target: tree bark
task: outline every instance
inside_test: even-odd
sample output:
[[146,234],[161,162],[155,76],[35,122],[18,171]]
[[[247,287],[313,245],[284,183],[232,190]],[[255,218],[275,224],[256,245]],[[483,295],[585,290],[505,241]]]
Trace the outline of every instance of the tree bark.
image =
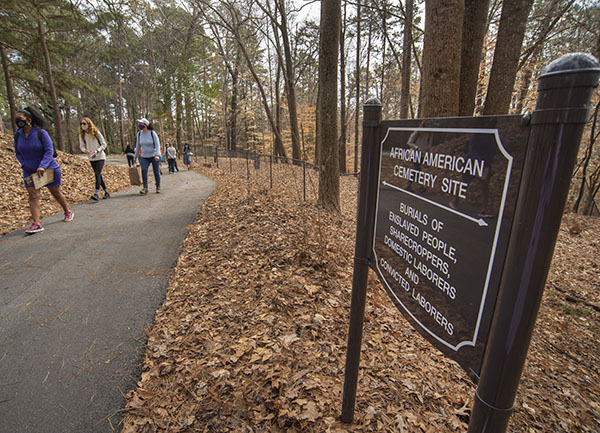
[[520,54],[528,17],[534,0],[504,0],[500,21],[497,40],[484,109],[484,115],[506,114],[509,110],[519,61]]
[[341,13],[341,0],[321,0],[321,17],[320,30],[321,34],[319,58],[320,119],[321,126],[319,130],[321,154],[319,168],[319,204],[328,210],[339,211],[339,176],[337,120],[337,74]]
[[517,105],[515,111],[517,113],[522,113],[532,80],[534,68],[537,61],[538,54],[534,52],[529,62],[525,65],[522,78],[517,101]]
[[586,149],[586,150],[583,162],[582,174],[582,178],[581,183],[576,201],[573,208],[573,212],[579,213],[581,202],[584,196],[585,192],[586,179],[587,173],[587,169],[590,163],[593,153],[593,147],[595,140],[595,133],[597,125],[598,115],[600,108],[600,103],[598,103],[595,108],[592,118],[593,120],[590,133],[590,141]]
[[384,84],[385,80],[386,60],[386,54],[387,32],[387,0],[383,0],[382,8],[381,12],[382,16],[382,61],[380,78],[380,82],[379,97],[380,101],[384,101]]
[[239,68],[239,56],[236,57],[236,62],[231,72],[231,79],[232,77],[229,122],[229,132],[228,147],[232,150],[237,150],[238,144],[238,138],[237,134],[238,126],[237,124],[238,110]]
[[13,133],[15,133],[17,129],[15,121],[16,115],[16,111],[11,75],[8,66],[8,60],[5,49],[4,45],[0,42],[0,53],[5,80],[8,101],[9,105],[11,125]]
[[364,91],[365,93],[363,98],[365,102],[367,100],[370,98],[369,92],[370,90],[370,59],[372,47],[372,24],[370,20],[369,22],[368,31],[367,50],[366,73]]
[[472,116],[475,107],[475,103],[479,73],[479,68],[482,56],[483,42],[487,25],[487,16],[489,8],[489,0],[465,0],[465,6],[463,26],[460,80],[459,103],[459,116]]
[[176,138],[177,148],[182,147],[183,135],[183,78],[181,72],[176,75],[175,86],[175,90],[176,114],[175,118]]
[[119,80],[119,102],[117,105],[118,110],[118,114],[117,118],[119,123],[119,140],[122,152],[125,153],[125,145],[124,140],[125,134],[123,120],[123,97],[122,74],[122,67],[120,61],[118,66]]
[[464,5],[464,0],[426,0],[425,7],[426,11],[423,61],[422,88],[420,106],[420,117],[449,117],[458,115],[460,74],[460,62]]
[[361,0],[357,0],[356,9],[357,7],[357,13],[356,17],[357,23],[356,46],[356,55],[355,78],[356,83],[355,106],[354,131],[354,167],[353,172],[358,173],[359,147],[359,122],[361,101],[360,100],[360,80],[361,40]]
[[407,119],[409,111],[410,99],[411,69],[412,34],[413,18],[414,0],[407,0],[405,4],[405,14],[403,42],[402,75],[401,91],[400,114],[400,118]]
[[339,169],[341,173],[346,173],[346,147],[347,135],[346,112],[346,67],[345,44],[345,29],[346,3],[344,3],[344,19],[340,27],[340,124],[339,153]]
[[281,23],[279,27],[281,34],[284,53],[285,65],[285,75],[286,91],[288,98],[288,106],[292,144],[292,158],[297,160],[301,159],[300,143],[299,134],[296,96],[295,85],[295,74],[293,60],[292,56],[287,23],[287,17],[284,0],[277,0],[277,3],[281,19]]
[[73,155],[75,146],[73,141],[73,137],[70,130],[71,122],[71,107],[66,107],[65,114],[66,135],[67,137],[67,148],[66,150]]
[[[38,15],[37,24],[38,34],[40,38],[40,42],[44,58],[49,89],[53,107],[56,132],[56,148],[59,150],[63,150],[63,139],[62,118],[56,90],[53,78],[52,69],[44,28],[40,17]],[[35,8],[39,10],[39,2],[35,0],[33,2]]]

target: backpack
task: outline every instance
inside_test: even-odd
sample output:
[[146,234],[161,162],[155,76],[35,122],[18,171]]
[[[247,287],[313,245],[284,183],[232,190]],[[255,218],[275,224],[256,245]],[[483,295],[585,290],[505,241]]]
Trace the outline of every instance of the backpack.
[[[156,145],[155,132],[152,130],[150,130],[153,143],[156,148]],[[139,131],[137,135],[137,141],[139,144],[139,140],[141,135],[141,131]],[[140,154],[136,156],[141,156],[141,144],[140,146]]]
[[[38,127],[38,139],[42,144],[42,131],[43,129]],[[18,144],[18,140],[19,134],[15,133],[14,136],[15,144],[15,148]],[[56,158],[57,156],[57,151],[53,144],[53,158]]]

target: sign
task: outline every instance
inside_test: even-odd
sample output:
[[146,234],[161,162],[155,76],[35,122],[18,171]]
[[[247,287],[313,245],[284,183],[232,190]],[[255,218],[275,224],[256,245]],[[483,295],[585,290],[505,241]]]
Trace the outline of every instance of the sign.
[[476,381],[479,375],[505,257],[522,169],[529,128],[521,125],[521,116],[429,119],[419,121],[382,122],[380,148],[379,175],[373,244],[372,265],[394,303],[420,333],[443,352],[457,361]]

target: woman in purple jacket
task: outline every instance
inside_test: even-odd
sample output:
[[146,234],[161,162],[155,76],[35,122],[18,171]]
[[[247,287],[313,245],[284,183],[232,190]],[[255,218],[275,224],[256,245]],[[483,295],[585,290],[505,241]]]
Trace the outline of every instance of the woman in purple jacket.
[[49,168],[54,169],[54,181],[46,185],[52,195],[64,210],[64,222],[72,221],[74,214],[69,208],[65,197],[60,188],[61,182],[61,170],[53,156],[53,144],[48,134],[43,128],[45,120],[42,114],[33,107],[28,107],[16,113],[16,123],[18,127],[14,137],[15,154],[23,169],[23,178],[28,194],[28,200],[33,223],[25,232],[30,235],[44,230],[41,224],[41,214],[40,205],[41,191],[36,189],[27,181],[30,176],[36,174],[41,175]]

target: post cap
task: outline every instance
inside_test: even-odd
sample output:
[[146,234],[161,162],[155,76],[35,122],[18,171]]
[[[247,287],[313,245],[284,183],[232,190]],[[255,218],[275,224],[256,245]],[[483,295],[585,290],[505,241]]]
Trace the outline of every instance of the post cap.
[[568,71],[586,69],[593,69],[600,68],[600,65],[597,59],[592,55],[585,53],[569,53],[555,60],[548,65],[546,67],[542,73],[542,76],[547,74]]
[[367,106],[382,106],[382,104],[380,100],[378,98],[374,97],[367,100],[364,105]]
[[598,84],[600,73],[600,65],[594,56],[584,53],[572,53],[563,56],[555,60],[546,67],[538,80],[538,92],[552,89],[567,88],[580,88],[584,87],[595,88]]

